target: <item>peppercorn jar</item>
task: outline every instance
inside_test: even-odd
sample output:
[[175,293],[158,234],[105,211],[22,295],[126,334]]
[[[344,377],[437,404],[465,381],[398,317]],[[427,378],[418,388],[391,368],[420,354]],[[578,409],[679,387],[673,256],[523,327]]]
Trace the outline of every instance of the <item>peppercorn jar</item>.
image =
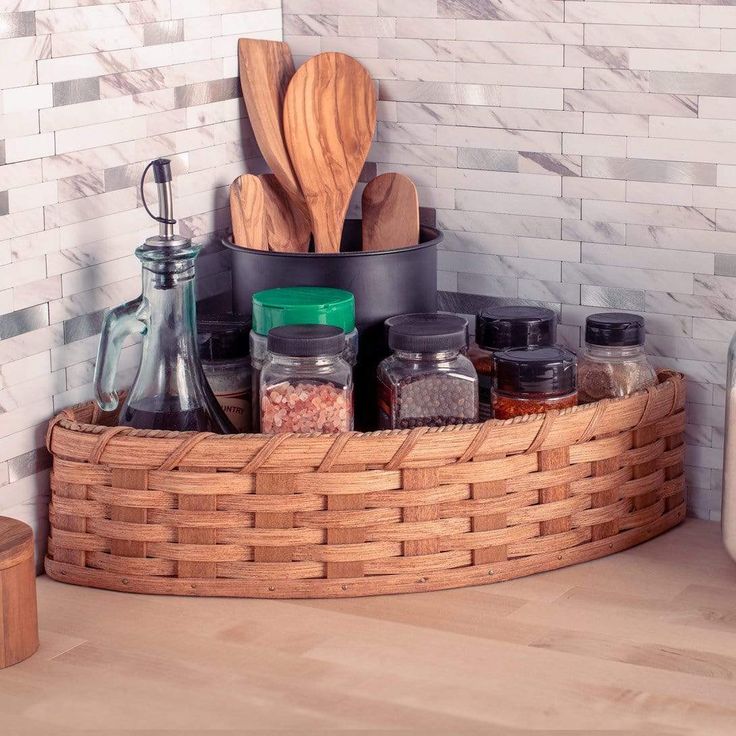
[[252,408],[252,372],[249,351],[249,324],[233,315],[215,315],[199,318],[197,324],[199,355],[203,370],[209,384],[217,400],[237,432],[251,432]]
[[492,398],[493,415],[497,419],[508,419],[521,415],[545,413],[549,411],[568,408],[577,405],[576,370],[576,355],[560,345],[526,349],[513,349],[500,352],[494,356],[494,372]]
[[260,419],[261,431],[266,434],[291,432],[300,433],[335,433],[349,431],[353,428],[353,396],[352,369],[344,358],[345,334],[341,328],[325,325],[292,325],[273,328],[269,331],[267,355],[260,376]]
[[579,359],[578,374],[579,398],[582,404],[609,398],[620,398],[657,384],[657,374],[644,352],[645,336],[645,320],[641,315],[622,313],[602,313],[589,316],[586,321],[585,336],[585,346]]
[[386,321],[389,347],[393,353],[378,366],[379,400],[379,426],[383,429],[405,429],[420,426],[437,426],[478,422],[478,377],[472,363],[462,352],[468,346],[468,321],[458,315],[440,314],[412,314],[391,318]]
[[254,293],[252,299],[252,326],[250,334],[250,351],[253,374],[253,427],[258,428],[260,419],[259,398],[259,377],[266,357],[268,336],[271,329],[279,326],[309,324],[323,324],[341,328],[345,333],[344,359],[352,366],[356,364],[359,338],[355,323],[355,300],[352,293],[340,289],[307,286],[269,289]]
[[491,394],[493,371],[493,356],[499,351],[512,348],[527,348],[552,345],[556,342],[557,317],[555,312],[547,308],[528,306],[501,306],[485,308],[476,315],[476,326],[475,341],[468,350],[468,356],[478,373],[479,387],[479,417],[482,422],[491,417]]

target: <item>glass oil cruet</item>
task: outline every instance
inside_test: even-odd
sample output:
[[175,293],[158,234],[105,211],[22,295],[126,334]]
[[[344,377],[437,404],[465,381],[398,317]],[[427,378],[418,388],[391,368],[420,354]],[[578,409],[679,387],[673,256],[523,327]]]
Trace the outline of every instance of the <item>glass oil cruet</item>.
[[[118,362],[125,339],[132,335],[142,335],[142,357],[135,380],[120,409],[118,424],[134,428],[229,433],[236,431],[219,405],[205,377],[198,355],[196,327],[195,260],[201,248],[189,239],[174,233],[170,160],[158,159],[149,163],[142,175],[140,188],[143,204],[149,215],[159,223],[159,234],[146,240],[135,252],[142,265],[142,294],[133,300],[109,310],[104,319],[95,368],[94,383],[97,403],[105,412],[117,409],[119,401],[114,385]],[[153,167],[159,202],[159,216],[154,215],[148,207],[143,190],[146,174]]]
[[730,344],[728,353],[725,426],[722,513],[721,519],[723,540],[726,549],[732,558],[736,561],[736,334]]

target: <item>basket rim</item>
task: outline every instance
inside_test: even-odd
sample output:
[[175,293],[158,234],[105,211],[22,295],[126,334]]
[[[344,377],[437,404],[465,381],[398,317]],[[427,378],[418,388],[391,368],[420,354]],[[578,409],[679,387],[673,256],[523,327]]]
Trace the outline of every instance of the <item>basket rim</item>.
[[[658,372],[658,383],[649,389],[642,390],[625,397],[606,399],[593,403],[581,404],[558,411],[524,415],[505,420],[489,419],[484,422],[449,425],[437,427],[419,427],[426,435],[450,433],[478,432],[480,428],[487,425],[492,427],[515,426],[538,422],[551,415],[560,418],[586,412],[600,411],[599,407],[619,404],[636,399],[652,391],[656,392],[662,390],[668,383],[686,380],[683,373],[667,370]],[[340,436],[359,437],[406,437],[416,430],[410,429],[373,430],[364,432],[352,431],[332,434],[318,433],[285,433],[281,435],[271,435],[260,433],[215,434],[192,431],[137,429],[130,427],[121,427],[126,437],[157,439],[187,438],[196,435],[208,434],[210,439],[238,439],[245,438],[265,441],[277,436],[305,440],[328,437],[334,440]],[[91,406],[94,415],[104,416],[105,412],[98,409],[93,400],[76,404],[61,411],[50,421],[47,437],[47,445],[50,449],[51,431],[58,425],[68,430],[88,434],[98,434],[111,428],[106,425],[80,421],[74,415]]]

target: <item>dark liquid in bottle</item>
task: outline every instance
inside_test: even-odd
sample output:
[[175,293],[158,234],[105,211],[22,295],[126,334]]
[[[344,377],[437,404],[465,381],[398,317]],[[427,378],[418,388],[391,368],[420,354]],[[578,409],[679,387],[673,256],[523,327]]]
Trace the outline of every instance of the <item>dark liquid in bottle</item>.
[[155,429],[177,431],[206,431],[220,433],[230,433],[234,431],[227,418],[223,416],[219,406],[215,408],[201,407],[182,409],[176,400],[171,398],[152,398],[139,403],[135,406],[127,405],[119,419],[119,424],[140,429]]

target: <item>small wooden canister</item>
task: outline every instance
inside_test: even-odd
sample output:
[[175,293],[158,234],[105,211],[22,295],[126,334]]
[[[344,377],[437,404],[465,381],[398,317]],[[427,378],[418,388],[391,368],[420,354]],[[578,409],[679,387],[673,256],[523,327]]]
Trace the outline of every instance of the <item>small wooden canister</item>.
[[39,647],[35,577],[33,533],[28,525],[20,521],[5,517],[0,517],[0,669],[13,665],[31,656]]

